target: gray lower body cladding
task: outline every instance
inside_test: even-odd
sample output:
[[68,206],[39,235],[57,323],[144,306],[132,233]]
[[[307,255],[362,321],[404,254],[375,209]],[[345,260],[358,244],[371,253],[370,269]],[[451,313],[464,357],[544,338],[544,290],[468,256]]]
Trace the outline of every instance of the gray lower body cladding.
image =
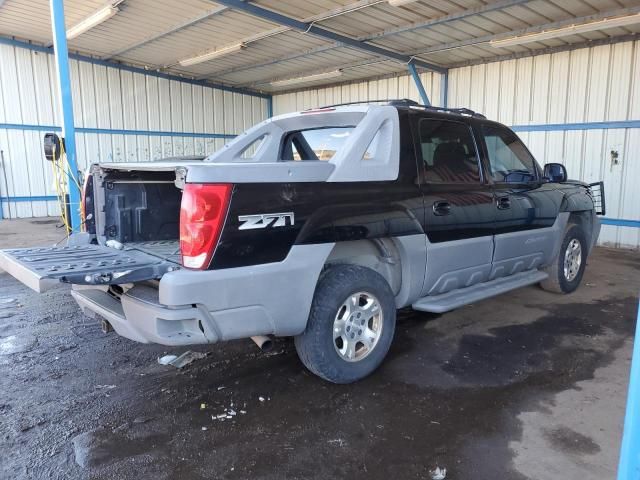
[[425,279],[420,297],[438,295],[454,290],[467,288],[474,285],[523,272],[543,267],[551,263],[556,256],[561,243],[570,213],[559,213],[553,225],[549,227],[453,241],[427,244],[427,263]]
[[294,246],[285,260],[281,262],[222,270],[199,271],[179,270],[165,274],[159,282],[159,289],[138,285],[125,292],[117,300],[102,287],[76,287],[72,294],[86,314],[96,313],[108,320],[118,334],[139,342],[172,345],[202,344],[260,335],[292,336],[304,331],[318,276],[334,244]]
[[[177,345],[208,343],[260,335],[292,336],[304,332],[318,277],[326,263],[346,261],[341,257],[333,258],[339,250],[334,243],[294,246],[283,261],[244,267],[202,271],[180,270],[165,273],[156,289],[138,285],[122,294],[119,300],[113,298],[104,287],[86,287],[74,290],[73,295],[85,312],[95,312],[107,319],[119,334],[138,342]],[[548,265],[557,256],[570,213],[561,213],[552,227],[500,235],[435,244],[429,243],[424,234],[393,238],[396,256],[391,263],[398,265],[400,279],[395,293],[397,307],[411,304],[420,298],[428,299],[452,292],[464,293],[471,288],[477,289],[476,301],[485,294],[482,286],[514,278]],[[591,233],[592,243],[597,237],[598,229],[594,228]],[[372,262],[368,267],[375,269],[376,262]]]

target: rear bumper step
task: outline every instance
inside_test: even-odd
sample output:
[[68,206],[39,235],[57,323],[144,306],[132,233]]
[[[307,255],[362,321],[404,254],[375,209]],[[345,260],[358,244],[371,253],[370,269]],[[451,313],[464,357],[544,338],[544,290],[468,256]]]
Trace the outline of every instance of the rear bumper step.
[[503,277],[487,282],[481,283],[465,288],[458,289],[438,295],[424,297],[413,303],[412,308],[416,310],[435,313],[443,313],[459,307],[516,289],[537,283],[546,279],[548,274],[541,271],[535,270],[515,274],[507,277]]
[[219,332],[210,314],[194,306],[179,308],[169,308],[153,301],[154,296],[157,300],[157,289],[141,285],[133,288],[124,294],[118,299],[108,293],[105,289],[73,286],[72,295],[86,315],[92,317],[96,314],[107,320],[118,334],[135,341],[143,343],[156,343],[171,346],[211,343],[219,341]]

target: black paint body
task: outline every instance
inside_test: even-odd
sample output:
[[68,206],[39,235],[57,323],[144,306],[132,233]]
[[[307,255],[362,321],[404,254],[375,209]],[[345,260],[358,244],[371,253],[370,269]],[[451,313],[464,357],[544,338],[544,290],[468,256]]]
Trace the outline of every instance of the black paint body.
[[[216,269],[247,266],[284,260],[293,245],[345,241],[400,236],[424,233],[431,243],[444,242],[552,226],[560,211],[585,211],[593,209],[593,203],[585,185],[578,182],[558,184],[546,181],[538,164],[536,178],[524,183],[494,183],[488,174],[488,155],[481,128],[485,125],[507,128],[477,116],[466,116],[397,106],[399,112],[401,140],[399,176],[395,181],[381,182],[247,183],[234,186],[224,229],[209,269]],[[473,134],[482,177],[477,184],[425,182],[421,170],[423,166],[415,125],[422,118],[464,122]],[[294,212],[294,225],[240,231],[239,215]],[[446,214],[437,209],[444,204]],[[500,202],[508,208],[498,208]]]

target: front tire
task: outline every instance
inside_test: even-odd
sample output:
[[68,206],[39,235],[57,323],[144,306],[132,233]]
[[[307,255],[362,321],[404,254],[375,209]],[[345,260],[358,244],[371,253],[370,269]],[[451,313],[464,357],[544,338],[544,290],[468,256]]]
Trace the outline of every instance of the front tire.
[[359,380],[370,374],[381,364],[387,353],[394,335],[396,319],[396,308],[393,294],[385,279],[376,272],[368,268],[352,265],[337,265],[329,268],[321,276],[315,292],[306,329],[303,333],[295,337],[294,341],[299,358],[309,370],[324,379],[334,383],[346,384]]
[[559,253],[553,264],[544,270],[550,275],[546,280],[539,283],[543,289],[557,293],[570,293],[576,290],[580,284],[583,276],[586,265],[587,253],[587,243],[585,234],[582,228],[576,224],[570,224],[567,228]]

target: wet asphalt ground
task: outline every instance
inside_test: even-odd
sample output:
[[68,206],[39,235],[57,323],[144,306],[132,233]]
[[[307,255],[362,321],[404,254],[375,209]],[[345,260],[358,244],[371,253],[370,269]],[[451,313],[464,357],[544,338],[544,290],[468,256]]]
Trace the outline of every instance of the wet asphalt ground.
[[[136,344],[113,333],[104,334],[96,321],[82,317],[66,285],[39,295],[0,271],[0,478],[5,479],[259,479],[301,478],[431,479],[429,471],[439,466],[447,469],[446,479],[599,479],[615,477],[640,280],[640,253],[598,248],[590,259],[581,289],[569,296],[557,296],[532,286],[439,316],[402,310],[390,356],[377,372],[359,383],[343,386],[329,384],[307,372],[298,360],[291,340],[279,339],[273,352],[265,356],[248,340],[191,349],[208,355],[181,370],[157,364],[158,356],[188,350]],[[25,220],[0,222],[0,248],[49,243],[61,236],[54,225]]]

